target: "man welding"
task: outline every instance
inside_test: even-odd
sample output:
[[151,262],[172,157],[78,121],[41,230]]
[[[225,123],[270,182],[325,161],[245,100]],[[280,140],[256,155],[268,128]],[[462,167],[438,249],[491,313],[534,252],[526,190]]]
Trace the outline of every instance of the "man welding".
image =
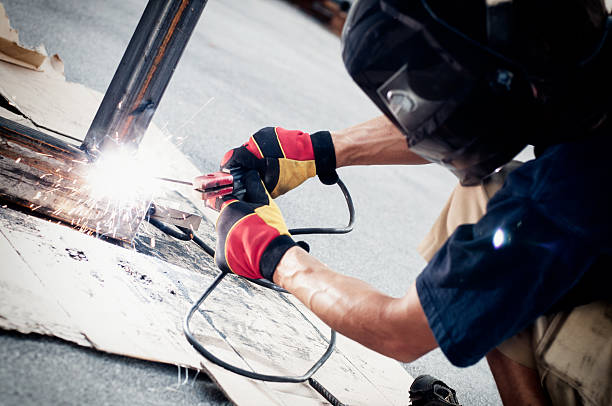
[[[339,132],[318,131],[312,134],[269,127],[256,132],[245,144],[226,153],[221,168],[252,169],[242,178],[248,192],[240,199],[230,194],[214,202],[220,210],[216,262],[220,268],[251,278],[266,278],[287,289],[332,328],[372,349],[407,363],[438,347],[455,366],[469,366],[486,356],[505,405],[608,405],[612,403],[612,301],[610,285],[612,270],[612,193],[606,183],[612,174],[609,153],[612,149],[611,102],[612,43],[608,38],[608,15],[603,0],[468,0],[464,1],[420,0],[359,0],[353,6],[343,33],[343,59],[350,75],[385,115]],[[460,183],[420,250],[429,262],[402,299],[389,297],[361,281],[333,271],[294,242],[273,199],[316,175],[327,185],[337,181],[336,168],[353,165],[394,164],[422,164],[432,162],[442,164],[458,176]],[[429,376],[415,380],[410,392],[413,405],[459,405],[454,391]],[[520,165],[508,162],[527,144],[535,145],[536,159]]]

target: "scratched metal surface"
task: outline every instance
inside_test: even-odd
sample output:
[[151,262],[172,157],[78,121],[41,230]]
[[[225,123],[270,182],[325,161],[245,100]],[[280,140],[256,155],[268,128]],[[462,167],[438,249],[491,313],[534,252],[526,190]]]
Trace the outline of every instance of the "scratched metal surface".
[[[313,131],[320,129],[339,129],[378,115],[377,111],[352,82],[341,65],[339,40],[322,27],[286,3],[275,0],[211,0],[168,88],[154,121],[174,136],[173,140],[203,172],[215,169],[219,158],[228,148],[242,143],[251,133],[264,126],[276,125]],[[363,279],[389,294],[397,296],[403,293],[424,265],[415,250],[422,236],[434,220],[455,180],[442,169],[431,166],[422,168],[351,168],[342,170],[341,174],[354,196],[358,215],[356,231],[348,236],[308,237],[313,253],[336,269]],[[34,45],[44,42],[51,53],[59,52],[66,65],[67,78],[101,91],[105,90],[146,2],[142,0],[98,2],[94,0],[81,1],[3,0],[10,18],[27,44]],[[437,350],[422,359],[405,367],[412,375],[427,373],[440,377],[456,388],[462,403],[474,405],[500,404],[491,376],[484,363],[465,369],[453,368]],[[340,193],[312,181],[279,201],[290,226],[328,225],[343,223],[347,217]],[[84,356],[71,368],[67,368],[56,378],[59,387],[79,377],[80,366],[86,365],[91,356]],[[153,371],[144,366],[134,371],[135,379],[176,379],[171,372]],[[42,340],[31,345],[41,360],[33,365],[50,376],[42,361],[49,343]],[[114,363],[102,363],[100,374],[108,379]],[[14,343],[15,337],[5,337],[0,353]],[[118,390],[129,390],[128,379],[116,383]],[[3,379],[11,372],[0,367],[0,382],[16,382]],[[79,349],[62,347],[67,355],[78,353]],[[83,386],[93,384],[91,375],[84,379]],[[43,390],[37,399],[45,399]],[[170,404],[161,398],[158,404]]]

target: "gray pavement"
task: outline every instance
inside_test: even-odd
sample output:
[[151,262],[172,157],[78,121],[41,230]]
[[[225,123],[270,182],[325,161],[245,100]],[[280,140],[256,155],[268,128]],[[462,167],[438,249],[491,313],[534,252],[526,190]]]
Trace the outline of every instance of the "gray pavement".
[[[226,150],[245,141],[250,134],[264,126],[276,125],[309,131],[344,128],[378,115],[377,110],[352,82],[341,63],[339,39],[291,5],[279,0],[210,0],[155,116],[154,122],[173,136],[173,141],[204,172],[216,169],[219,159]],[[425,265],[416,252],[417,244],[433,222],[455,182],[451,175],[441,168],[430,165],[422,167],[358,167],[339,170],[354,198],[358,217],[355,231],[348,236],[314,236],[308,238],[313,254],[338,271],[363,279],[388,294],[400,297]],[[187,385],[177,385],[177,368],[101,354],[53,339],[0,332],[0,404],[207,404],[221,405],[226,403],[213,384],[201,377]],[[50,54],[59,53],[65,63],[67,79],[103,92],[107,87],[146,3],[142,0],[2,0],[13,26],[19,30],[23,42],[29,45],[44,43]],[[414,376],[425,373],[439,377],[457,390],[463,405],[501,404],[485,362],[463,369],[453,367],[438,350],[404,367]],[[313,180],[278,201],[290,226],[325,226],[344,223],[348,217],[340,192],[333,187],[326,187]]]

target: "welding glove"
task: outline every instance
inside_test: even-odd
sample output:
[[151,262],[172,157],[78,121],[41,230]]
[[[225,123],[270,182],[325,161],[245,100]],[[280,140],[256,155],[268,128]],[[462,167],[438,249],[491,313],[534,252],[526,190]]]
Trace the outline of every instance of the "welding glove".
[[271,281],[277,265],[286,251],[296,245],[288,230],[280,210],[265,188],[257,171],[251,169],[242,176],[247,191],[241,201],[231,194],[218,199],[211,199],[206,203],[215,205],[214,209],[220,210],[220,214],[216,224],[217,240],[215,259],[217,265],[221,270],[234,273],[252,279],[259,279],[264,278]]
[[221,169],[244,168],[257,170],[271,196],[275,198],[298,186],[308,179],[317,175],[324,184],[333,184],[337,182],[336,163],[335,152],[330,132],[326,131],[321,131],[310,134],[299,131],[286,130],[279,127],[266,127],[256,133],[243,145],[227,152],[221,161]]

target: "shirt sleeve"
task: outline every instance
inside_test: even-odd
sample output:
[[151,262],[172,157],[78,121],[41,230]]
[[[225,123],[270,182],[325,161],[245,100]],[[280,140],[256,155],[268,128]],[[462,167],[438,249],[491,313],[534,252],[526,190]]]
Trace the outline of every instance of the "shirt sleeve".
[[468,366],[475,363],[501,342],[519,332],[548,310],[567,292],[574,286],[594,261],[596,256],[585,240],[580,238],[561,222],[551,218],[543,206],[526,198],[511,197],[507,199],[497,199],[489,204],[487,214],[476,224],[459,226],[416,280],[418,294],[430,326],[441,349],[455,366]]

